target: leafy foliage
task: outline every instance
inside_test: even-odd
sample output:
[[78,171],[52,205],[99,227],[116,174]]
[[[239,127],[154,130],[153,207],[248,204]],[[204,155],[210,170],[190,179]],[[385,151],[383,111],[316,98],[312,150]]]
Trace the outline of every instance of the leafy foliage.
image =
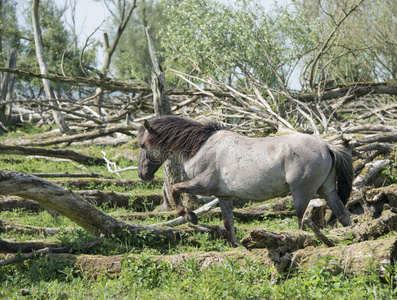
[[[327,77],[328,82],[332,84],[345,84],[353,82],[396,81],[396,37],[395,15],[397,11],[397,5],[396,1],[372,2],[358,0],[340,1],[325,1],[309,0],[307,1],[296,1],[298,11],[305,16],[307,22],[311,23],[314,19],[318,25],[318,29],[315,33],[319,45],[321,45],[331,36],[330,42],[321,54],[320,62],[317,67],[317,82],[323,80]],[[357,5],[357,7],[343,20],[347,13]],[[305,63],[309,63],[313,56],[308,56]]]
[[249,80],[257,80],[263,82],[272,87],[276,87],[280,84],[273,71],[278,72],[283,79],[287,78],[298,55],[312,46],[315,28],[303,20],[302,15],[292,12],[285,8],[280,7],[272,13],[268,12],[265,7],[256,1],[234,1],[232,5],[216,1],[166,0],[166,11],[167,25],[162,29],[163,44],[171,47],[172,51],[166,51],[167,65],[179,70],[192,71],[196,73],[209,75],[217,80],[231,84],[244,84]]
[[8,51],[14,48],[18,48],[20,44],[20,31],[17,20],[16,13],[16,0],[4,0],[0,2],[0,62],[3,66],[7,60],[7,55]]

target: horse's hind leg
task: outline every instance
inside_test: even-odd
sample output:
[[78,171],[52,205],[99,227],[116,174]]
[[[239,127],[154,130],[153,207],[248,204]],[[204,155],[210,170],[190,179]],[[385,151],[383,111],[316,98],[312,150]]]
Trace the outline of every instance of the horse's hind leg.
[[181,196],[182,193],[196,194],[200,194],[205,188],[200,181],[196,179],[191,179],[193,180],[178,183],[173,186],[171,191],[177,213],[188,221],[194,224],[198,224],[198,220],[196,214],[187,208],[183,206]]
[[321,188],[318,192],[321,197],[325,199],[332,212],[337,218],[343,226],[350,226],[351,224],[350,214],[348,210],[343,203],[339,197],[336,190],[331,191],[327,191],[326,189]]
[[[335,216],[340,222],[343,226],[350,226],[351,224],[350,214],[348,210],[345,206],[342,201],[339,197],[336,189],[336,185],[334,172],[331,172],[322,185],[318,191],[319,196],[325,199],[328,205],[332,212],[330,219],[332,220]],[[329,223],[329,219],[327,223]]]
[[308,205],[314,194],[314,192],[306,190],[300,188],[296,188],[290,187],[292,196],[293,197],[294,205],[298,221],[298,225],[301,230],[302,228],[302,219]]
[[219,204],[221,208],[222,216],[227,235],[227,236],[229,243],[232,247],[236,247],[239,242],[236,237],[235,232],[233,213],[233,200],[227,200],[219,199]]

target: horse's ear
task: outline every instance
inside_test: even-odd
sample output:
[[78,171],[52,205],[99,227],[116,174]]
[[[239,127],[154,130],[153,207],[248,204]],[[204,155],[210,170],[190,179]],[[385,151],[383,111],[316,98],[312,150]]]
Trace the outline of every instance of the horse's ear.
[[143,125],[145,129],[149,132],[151,131],[151,127],[149,122],[146,120],[145,119]]

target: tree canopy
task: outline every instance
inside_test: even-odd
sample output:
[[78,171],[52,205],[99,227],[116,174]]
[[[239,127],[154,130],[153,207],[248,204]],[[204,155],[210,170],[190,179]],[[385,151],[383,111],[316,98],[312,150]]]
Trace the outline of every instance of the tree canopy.
[[182,68],[195,74],[214,76],[217,80],[239,85],[243,87],[247,85],[248,81],[260,81],[265,82],[272,87],[280,87],[279,79],[275,75],[276,71],[284,81],[290,76],[294,66],[299,59],[301,54],[309,50],[314,44],[315,24],[304,22],[303,15],[278,5],[274,11],[270,11],[259,2],[240,0],[227,3],[216,1],[167,0],[165,14],[168,22],[163,28],[161,36],[166,49],[167,64],[175,69]]

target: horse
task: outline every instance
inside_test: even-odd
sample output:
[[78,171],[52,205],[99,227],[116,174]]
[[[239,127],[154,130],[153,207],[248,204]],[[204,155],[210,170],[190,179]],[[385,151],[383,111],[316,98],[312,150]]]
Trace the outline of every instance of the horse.
[[147,121],[138,129],[137,140],[141,149],[138,164],[138,176],[145,181],[153,180],[155,173],[165,161],[172,156],[181,161],[189,180],[172,185],[171,194],[178,214],[194,224],[198,223],[197,216],[182,204],[181,193],[187,193],[206,196],[214,196],[219,199],[224,225],[230,245],[235,247],[239,242],[236,237],[233,216],[233,197],[245,200],[265,200],[292,193],[299,228],[302,228],[302,219],[309,202],[316,194],[325,200],[334,215],[344,227],[351,225],[350,215],[345,205],[352,189],[353,169],[351,154],[344,146],[331,143],[313,135],[301,133],[267,137],[247,137],[234,132],[215,122],[200,122],[175,116],[162,116]]

